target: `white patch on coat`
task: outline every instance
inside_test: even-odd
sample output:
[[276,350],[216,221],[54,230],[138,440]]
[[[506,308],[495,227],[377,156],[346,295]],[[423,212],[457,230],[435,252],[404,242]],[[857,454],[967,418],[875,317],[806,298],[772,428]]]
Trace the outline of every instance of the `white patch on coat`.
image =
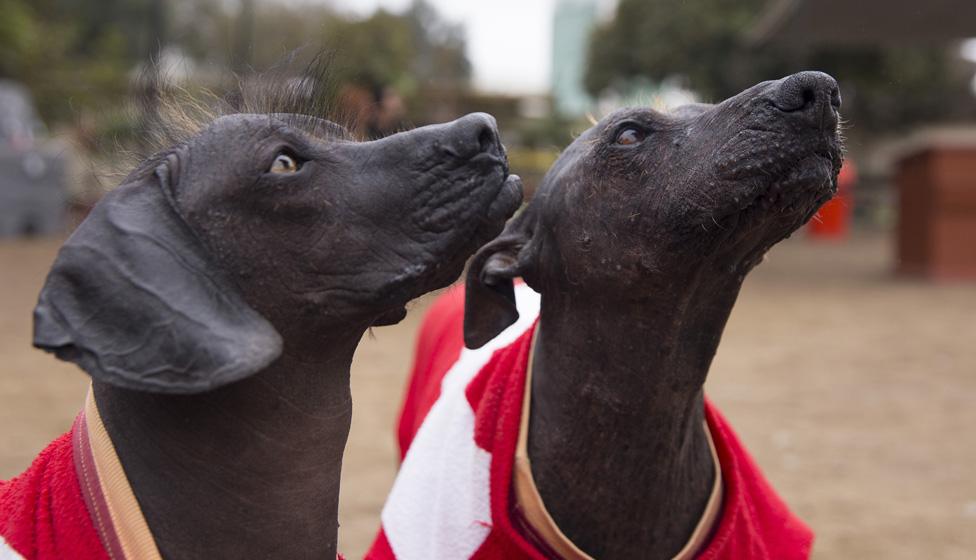
[[22,556],[13,549],[5,540],[1,535],[0,538],[0,560],[24,560]]
[[463,348],[457,361],[444,376],[439,397],[423,421],[405,457],[381,515],[383,530],[397,560],[467,559],[478,550],[491,531],[490,483],[491,455],[476,445],[474,437],[475,415],[466,397],[465,390],[468,384],[489,361],[495,350],[510,345],[532,325],[539,313],[540,295],[521,283],[515,290],[520,319],[477,351]]

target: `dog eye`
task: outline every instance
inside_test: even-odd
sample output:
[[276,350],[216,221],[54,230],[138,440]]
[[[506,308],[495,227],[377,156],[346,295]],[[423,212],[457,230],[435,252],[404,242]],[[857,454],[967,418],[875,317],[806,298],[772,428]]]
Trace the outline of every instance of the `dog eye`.
[[293,157],[285,153],[280,153],[275,158],[268,172],[282,174],[294,173],[299,170],[300,166],[299,162]]
[[619,145],[634,145],[643,141],[646,137],[646,133],[638,128],[628,127],[620,131],[617,135],[615,142]]

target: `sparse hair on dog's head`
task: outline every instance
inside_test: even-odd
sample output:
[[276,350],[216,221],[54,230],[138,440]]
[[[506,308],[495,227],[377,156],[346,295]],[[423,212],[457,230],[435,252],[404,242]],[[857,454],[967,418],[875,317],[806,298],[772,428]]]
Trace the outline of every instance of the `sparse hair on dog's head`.
[[[336,107],[336,85],[330,77],[332,58],[328,53],[318,52],[305,63],[300,62],[301,51],[294,51],[267,71],[235,76],[235,85],[222,95],[206,89],[199,95],[168,84],[158,62],[147,65],[138,81],[138,98],[141,126],[140,134],[148,151],[147,155],[167,150],[186,141],[198,133],[219,117],[235,114],[274,114],[291,126],[317,136],[353,140],[346,126],[353,124]],[[323,131],[323,120],[331,121],[334,125]]]

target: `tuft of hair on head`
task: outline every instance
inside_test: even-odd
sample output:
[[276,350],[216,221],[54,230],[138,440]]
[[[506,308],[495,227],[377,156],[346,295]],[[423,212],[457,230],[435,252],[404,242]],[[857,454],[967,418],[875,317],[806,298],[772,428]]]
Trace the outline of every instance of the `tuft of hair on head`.
[[[353,124],[347,115],[341,114],[337,106],[338,88],[332,77],[334,53],[322,51],[315,52],[304,64],[302,55],[305,50],[299,49],[290,53],[281,61],[265,72],[253,73],[238,77],[237,87],[224,97],[229,113],[274,114],[291,126],[298,127],[312,134],[352,140],[347,127]],[[338,125],[322,131],[322,120],[327,120]]]
[[[222,94],[207,89],[194,93],[186,89],[168,83],[157,60],[145,66],[138,79],[136,95],[139,109],[140,133],[148,154],[158,153],[185,142],[211,124],[215,119],[232,114],[270,114],[292,126],[319,137],[348,140],[352,139],[344,125],[352,124],[342,115],[338,114],[336,103],[336,88],[330,72],[333,56],[323,50],[303,58],[301,49],[290,53],[267,71],[234,75],[233,85]],[[324,125],[324,121],[329,121],[335,125]]]

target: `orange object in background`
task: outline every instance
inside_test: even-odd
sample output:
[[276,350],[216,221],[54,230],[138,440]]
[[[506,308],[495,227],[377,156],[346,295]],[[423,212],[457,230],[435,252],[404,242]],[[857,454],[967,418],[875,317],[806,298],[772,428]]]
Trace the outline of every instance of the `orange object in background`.
[[809,233],[811,237],[818,239],[841,240],[845,239],[849,233],[853,203],[853,185],[856,181],[856,169],[852,161],[845,160],[838,177],[838,191],[836,195],[822,206],[816,215],[809,223]]

